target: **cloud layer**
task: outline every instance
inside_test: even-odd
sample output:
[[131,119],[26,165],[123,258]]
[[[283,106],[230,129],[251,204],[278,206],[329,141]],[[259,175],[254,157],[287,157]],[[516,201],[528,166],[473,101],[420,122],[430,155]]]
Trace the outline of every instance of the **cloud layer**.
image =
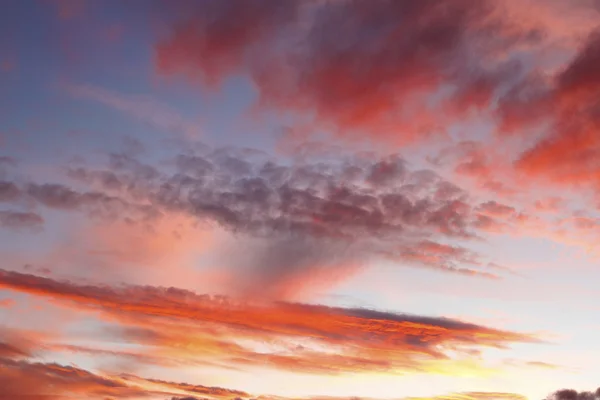
[[[0,287],[21,292],[54,299],[77,309],[100,312],[124,325],[123,336],[128,340],[154,347],[156,356],[166,356],[203,363],[210,362],[238,365],[264,365],[301,372],[333,374],[346,371],[379,370],[384,371],[425,370],[436,362],[446,360],[448,351],[465,353],[483,347],[503,348],[512,342],[535,341],[533,336],[497,330],[454,320],[397,314],[364,309],[348,309],[290,303],[271,303],[253,304],[231,300],[220,296],[199,295],[182,289],[141,286],[112,287],[76,284],[17,272],[0,271]],[[272,349],[266,352],[256,349],[260,342],[271,343]],[[153,355],[149,348],[146,355]],[[188,331],[193,327],[195,334]]]
[[[226,252],[218,257],[243,284],[235,289],[240,293],[280,296],[295,295],[315,275],[337,279],[378,260],[483,278],[499,279],[500,268],[493,268],[492,261],[469,249],[469,242],[482,240],[488,232],[498,231],[526,217],[513,207],[496,202],[481,202],[433,171],[413,169],[398,155],[383,156],[352,154],[335,158],[300,161],[278,160],[262,152],[246,148],[213,148],[204,145],[167,158],[166,165],[156,167],[126,153],[111,154],[107,166],[99,168],[73,165],[67,168],[67,177],[75,183],[28,183],[0,182],[5,203],[19,205],[27,204],[63,212],[79,212],[97,221],[121,221],[138,224],[152,224],[158,220],[180,216],[193,219],[204,225],[215,224],[231,234],[231,241],[239,250]],[[42,220],[31,212],[6,215],[5,228],[17,224],[41,225]]]

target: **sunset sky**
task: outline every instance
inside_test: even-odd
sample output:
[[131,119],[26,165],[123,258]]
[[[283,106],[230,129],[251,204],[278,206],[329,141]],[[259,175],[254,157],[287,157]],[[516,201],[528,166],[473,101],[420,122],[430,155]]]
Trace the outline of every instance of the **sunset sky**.
[[557,389],[596,390],[600,381],[600,1],[589,0],[3,0],[0,7],[0,400],[337,399],[540,400]]

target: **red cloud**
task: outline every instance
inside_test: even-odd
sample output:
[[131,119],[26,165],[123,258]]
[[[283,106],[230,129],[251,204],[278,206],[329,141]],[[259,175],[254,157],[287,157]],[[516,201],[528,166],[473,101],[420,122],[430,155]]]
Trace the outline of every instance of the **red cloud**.
[[454,118],[466,116],[472,109],[486,108],[498,88],[515,71],[512,63],[493,62],[493,55],[516,42],[529,42],[528,31],[516,33],[515,29],[505,41],[495,39],[508,32],[509,19],[498,14],[496,2],[459,0],[440,1],[314,2],[241,1],[227,0],[190,7],[187,11],[187,19],[175,25],[169,36],[156,45],[156,69],[163,75],[181,74],[207,85],[214,85],[234,74],[249,73],[259,92],[261,105],[313,115],[321,123],[342,135],[370,134],[396,141],[413,141],[428,136],[428,132],[444,130],[446,124]]
[[560,183],[590,183],[597,187],[600,182],[600,140],[597,133],[600,129],[600,107],[597,101],[600,91],[600,31],[590,35],[587,42],[568,66],[555,77],[549,88],[536,90],[524,88],[531,93],[520,93],[521,100],[510,98],[505,101],[502,110],[505,129],[514,131],[527,129],[533,126],[547,124],[546,133],[535,145],[523,153],[516,162],[516,167],[521,171],[537,177],[548,178],[552,181]]

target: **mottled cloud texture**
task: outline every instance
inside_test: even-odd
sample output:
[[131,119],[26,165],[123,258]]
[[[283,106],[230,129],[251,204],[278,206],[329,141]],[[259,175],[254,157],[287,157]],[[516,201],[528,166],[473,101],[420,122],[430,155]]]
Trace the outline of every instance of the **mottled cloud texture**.
[[[495,202],[478,203],[469,193],[430,170],[415,170],[398,155],[382,156],[352,154],[338,158],[299,162],[279,161],[266,153],[246,148],[216,148],[201,146],[196,151],[189,150],[168,158],[166,168],[147,164],[126,153],[111,154],[104,169],[72,165],[65,174],[80,188],[64,183],[27,183],[19,185],[11,181],[0,182],[6,202],[18,204],[30,202],[51,210],[82,213],[98,221],[123,220],[140,224],[152,224],[156,221],[178,215],[194,219],[203,224],[216,224],[233,235],[240,244],[237,251],[228,251],[223,260],[244,283],[240,290],[280,296],[295,293],[312,274],[348,274],[374,261],[381,260],[481,278],[499,279],[499,270],[486,258],[467,247],[468,243],[482,240],[486,231],[509,222],[518,215],[517,209]],[[42,223],[32,214],[18,214],[22,219],[7,218],[7,223]]]

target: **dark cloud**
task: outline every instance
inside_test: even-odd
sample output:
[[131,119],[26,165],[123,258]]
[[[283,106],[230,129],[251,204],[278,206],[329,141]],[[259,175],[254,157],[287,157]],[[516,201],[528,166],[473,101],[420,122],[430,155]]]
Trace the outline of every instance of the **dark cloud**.
[[187,396],[185,397],[172,397],[171,400],[203,400],[203,399],[196,397]]
[[[135,204],[119,196],[115,196],[109,195],[103,192],[94,190],[81,192],[75,190],[65,185],[53,183],[40,184],[30,183],[24,188],[24,192],[32,199],[44,206],[53,209],[68,211],[82,211],[86,213],[90,216],[105,219],[112,219],[128,217],[130,220],[151,219],[157,216],[157,211],[147,204],[140,203]],[[114,182],[109,179],[105,179],[103,183],[109,188]]]
[[19,187],[15,184],[11,182],[4,181],[0,181],[0,202],[11,202],[15,201],[20,197],[21,193]]
[[579,391],[571,389],[562,389],[555,392],[551,394],[547,397],[547,400],[595,400],[600,399],[600,387],[595,392],[589,391]]

